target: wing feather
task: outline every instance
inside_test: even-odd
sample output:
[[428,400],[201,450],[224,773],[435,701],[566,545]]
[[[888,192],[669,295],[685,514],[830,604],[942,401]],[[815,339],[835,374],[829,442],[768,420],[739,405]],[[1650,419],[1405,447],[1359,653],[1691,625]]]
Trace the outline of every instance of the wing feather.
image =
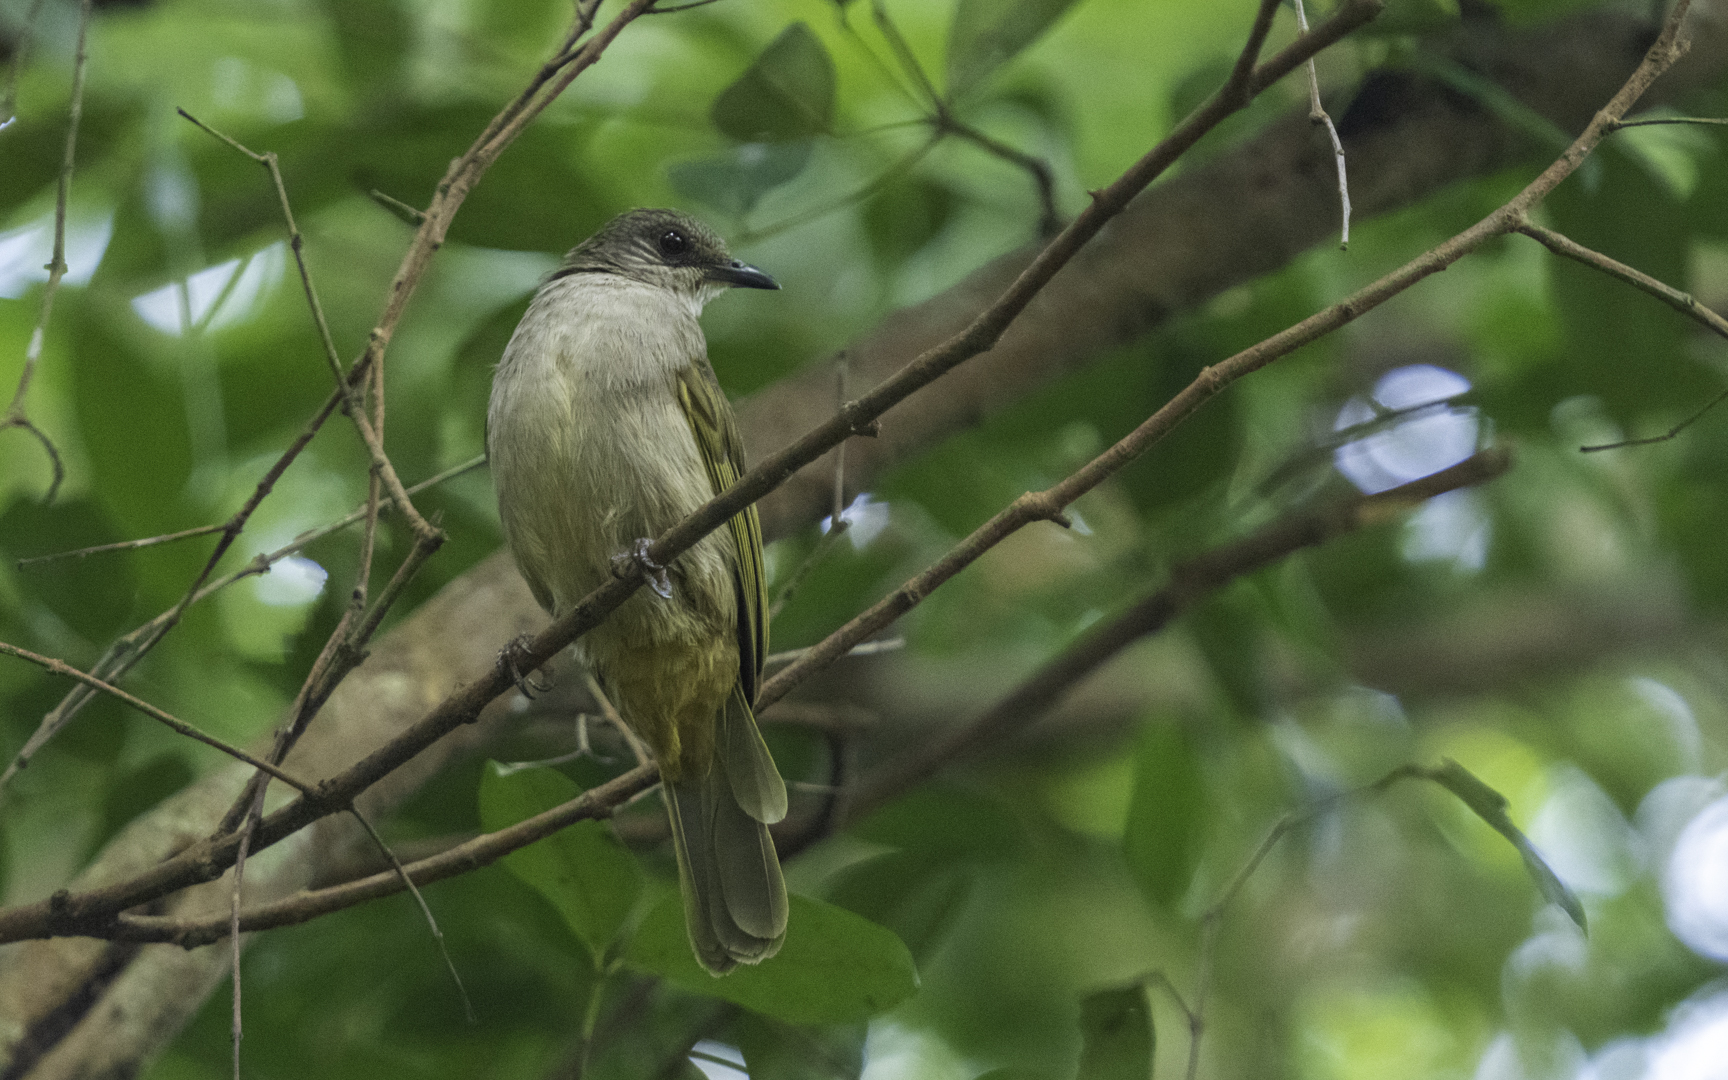
[[[760,521],[754,504],[734,516],[727,525],[737,554],[735,582],[739,601],[738,640],[740,655],[740,678],[746,701],[753,704],[760,684],[768,646],[767,601]],[[731,407],[704,365],[693,365],[678,375],[677,391],[716,496],[731,487],[742,473],[744,458],[743,445]]]

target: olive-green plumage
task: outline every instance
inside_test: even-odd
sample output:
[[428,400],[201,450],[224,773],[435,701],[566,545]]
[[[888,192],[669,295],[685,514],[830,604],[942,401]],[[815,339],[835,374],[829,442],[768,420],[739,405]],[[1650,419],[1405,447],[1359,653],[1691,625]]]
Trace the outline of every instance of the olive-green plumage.
[[[614,219],[573,251],[537,293],[497,367],[489,410],[487,442],[504,531],[519,568],[540,604],[556,617],[608,578],[616,558],[665,530],[735,481],[743,470],[743,448],[732,409],[715,381],[697,318],[705,302],[732,286],[778,288],[769,276],[730,257],[722,241],[700,222],[672,210],[636,210]],[[692,949],[714,975],[773,956],[785,936],[788,901],[768,827],[786,813],[786,791],[751,712],[767,647],[767,609],[759,520],[753,506],[682,555],[667,569],[668,596],[645,587],[576,645],[626,720],[652,748],[662,772]]]

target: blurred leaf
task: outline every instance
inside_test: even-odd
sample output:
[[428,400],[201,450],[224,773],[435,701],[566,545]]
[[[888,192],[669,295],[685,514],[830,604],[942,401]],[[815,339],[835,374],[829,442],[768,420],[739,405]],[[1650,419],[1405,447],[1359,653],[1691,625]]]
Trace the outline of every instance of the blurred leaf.
[[[1573,135],[1521,101],[1505,87],[1458,62],[1426,51],[1406,52],[1406,59],[1414,66],[1470,98],[1501,122],[1528,138],[1545,152],[1559,155],[1572,143]],[[1578,184],[1587,190],[1594,190],[1600,181],[1600,158],[1591,156],[1581,164],[1576,173]]]
[[[119,600],[135,595],[137,583],[133,553],[111,552],[80,558],[57,559],[15,568],[13,581],[27,604],[39,611],[53,611],[89,643],[103,642],[126,627],[132,605]],[[0,516],[0,554],[11,569],[18,560],[130,539],[122,534],[102,507],[88,498],[62,499],[47,507],[34,499],[15,500]],[[80,662],[80,657],[66,656],[67,661]]]
[[681,896],[673,891],[649,912],[627,949],[626,961],[689,991],[719,998],[794,1024],[849,1022],[873,1017],[912,995],[919,984],[913,961],[905,946],[889,931],[843,909],[802,896],[791,895],[788,935],[778,955],[756,966],[742,966],[717,979],[700,967],[692,956],[685,928]]
[[1531,877],[1544,897],[1562,908],[1581,929],[1587,929],[1584,909],[1576,896],[1547,865],[1525,835],[1512,822],[1506,811],[1508,800],[1452,759],[1447,757],[1438,769],[1425,771],[1424,775],[1453,793],[1477,816],[1507,839],[1520,854]]
[[948,854],[926,851],[895,851],[856,863],[838,874],[828,889],[831,901],[893,931],[905,944],[915,961],[927,963],[971,894],[974,880],[972,867]]
[[[1550,292],[1564,332],[1563,350],[1552,371],[1556,386],[1544,387],[1554,401],[1564,394],[1599,395],[1608,415],[1634,435],[1667,428],[1669,410],[1690,413],[1720,389],[1720,378],[1688,353],[1691,324],[1661,302],[1572,259],[1550,259]],[[1689,211],[1637,161],[1622,152],[1594,155],[1602,163],[1602,182],[1594,193],[1570,184],[1561,185],[1545,203],[1553,227],[1578,242],[1672,285],[1688,280]],[[1662,413],[1660,426],[1640,424],[1644,413]],[[1637,213],[1616,212],[1634,205]]]
[[[171,532],[202,521],[202,517],[186,520],[186,483],[193,464],[193,448],[186,422],[177,419],[187,416],[186,385],[175,368],[160,362],[162,350],[176,348],[125,311],[88,315],[70,325],[79,361],[72,369],[76,382],[79,429],[89,454],[95,487],[124,538]],[[156,551],[154,559],[201,563],[209,547],[182,543]],[[56,320],[64,314],[70,297],[63,295],[56,305]]]
[[473,6],[476,38],[488,42],[508,42],[525,51],[536,51],[553,47],[557,41],[557,36],[568,22],[571,9],[567,0],[481,0]]
[[1083,1080],[1146,1080],[1151,1076],[1155,1037],[1145,987],[1137,985],[1099,991],[1082,998],[1080,1022],[1083,1044],[1078,1075]]
[[961,202],[954,189],[934,180],[914,176],[888,185],[864,206],[864,220],[872,252],[884,268],[896,268],[922,249],[946,228]]
[[1074,4],[1075,0],[959,0],[949,32],[947,58],[949,98],[960,98],[1036,40]]
[[102,809],[102,822],[99,831],[91,835],[91,848],[93,852],[131,821],[195,780],[195,773],[183,754],[173,751],[156,754],[139,767],[120,771],[111,782]]
[[1203,599],[1188,616],[1187,621],[1229,706],[1243,717],[1259,715],[1268,697],[1262,670],[1255,660],[1267,634],[1268,622],[1265,605],[1251,582],[1236,582]]
[[862,1022],[799,1028],[752,1012],[739,1012],[733,1022],[731,1036],[744,1057],[751,1080],[854,1080],[862,1073],[864,1065],[864,1044],[868,1026]]
[[365,95],[387,95],[402,78],[402,70],[413,43],[416,27],[398,0],[323,0],[320,4],[325,18],[331,21],[335,31],[330,38],[336,45],[346,77]]
[[1165,718],[1145,723],[1135,754],[1135,778],[1123,840],[1125,857],[1136,882],[1153,904],[1166,908],[1181,897],[1189,885],[1201,847],[1205,800],[1199,755],[1183,725]]
[[[505,856],[503,866],[551,903],[598,963],[631,910],[641,890],[641,874],[635,860],[603,822],[582,820],[543,840]],[[581,793],[573,781],[550,769],[532,768],[504,775],[494,762],[483,773],[478,794],[482,828],[494,832],[568,801]]]
[[848,831],[859,838],[895,847],[936,852],[951,856],[966,854],[976,857],[997,858],[1013,855],[1021,845],[1022,830],[1009,805],[985,793],[962,789],[921,788],[870,815]]
[[679,194],[737,217],[746,215],[768,191],[796,177],[809,161],[813,148],[812,141],[784,143],[750,142],[723,154],[695,160],[674,163],[668,167],[668,180]]
[[[1361,36],[1382,37],[1401,35],[1427,35],[1439,33],[1456,24],[1460,17],[1458,0],[1399,0],[1399,2],[1387,5],[1387,9],[1355,33]],[[1315,13],[1310,12],[1310,21],[1316,18]]]
[[[1696,191],[1707,159],[1714,156],[1715,143],[1710,132],[1701,127],[1683,124],[1666,124],[1635,127],[1618,132],[1612,145],[1638,164],[1676,200],[1686,200]],[[1660,109],[1644,116],[1678,116],[1673,109]]]
[[716,98],[709,116],[718,130],[741,143],[798,141],[829,132],[834,107],[835,68],[824,46],[804,22],[791,23],[758,57],[751,66]]

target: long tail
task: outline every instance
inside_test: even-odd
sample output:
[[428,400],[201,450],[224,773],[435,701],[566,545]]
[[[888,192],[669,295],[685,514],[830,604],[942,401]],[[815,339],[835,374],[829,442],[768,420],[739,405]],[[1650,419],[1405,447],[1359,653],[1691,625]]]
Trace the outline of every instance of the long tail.
[[712,764],[702,776],[690,776],[664,785],[679,869],[687,929],[695,956],[716,977],[742,963],[755,964],[776,954],[785,938],[788,904],[781,868],[766,825],[786,815],[786,791],[740,690],[736,687],[719,714]]

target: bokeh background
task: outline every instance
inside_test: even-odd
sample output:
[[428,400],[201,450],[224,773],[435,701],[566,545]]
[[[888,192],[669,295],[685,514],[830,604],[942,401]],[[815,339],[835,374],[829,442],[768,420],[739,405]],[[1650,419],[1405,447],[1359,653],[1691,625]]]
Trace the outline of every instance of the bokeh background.
[[[966,720],[1096,624],[1157,587],[1172,564],[1339,492],[1384,490],[1496,444],[1515,450],[1512,472],[1234,583],[1079,686],[1049,718],[789,861],[790,886],[892,929],[917,965],[918,992],[867,1019],[797,1024],[625,969],[606,979],[590,1076],[929,1077],[1074,1076],[1087,996],[1161,973],[1192,1005],[1205,978],[1204,1077],[1703,1080],[1728,1074],[1728,407],[1661,444],[1586,455],[1578,446],[1662,432],[1708,403],[1728,376],[1728,344],[1645,296],[1513,236],[1230,390],[1148,456],[1076,504],[1074,529],[1029,528],[935,594],[896,627],[903,649],[847,661],[804,700],[850,718],[861,761]],[[264,171],[176,116],[180,107],[256,149],[277,152],[338,347],[359,353],[411,230],[368,192],[423,206],[444,169],[557,43],[570,13],[563,0],[137,0],[96,5],[61,288],[27,408],[64,454],[68,479],[49,506],[45,457],[22,432],[0,432],[0,638],[86,667],[114,637],[175,603],[211,541],[16,567],[16,559],[222,521],[330,390]],[[388,355],[389,452],[409,482],[479,454],[490,369],[541,275],[600,222],[633,205],[698,211],[786,287],[718,300],[704,319],[721,382],[736,397],[762,392],[1037,235],[1042,205],[1027,169],[958,134],[933,141],[925,77],[969,128],[1049,165],[1058,212],[1071,215],[1211,90],[1238,49],[1255,6],[1242,0],[888,0],[886,31],[870,0],[728,0],[640,20],[508,151],[464,206]],[[1370,71],[1436,77],[1528,138],[1526,159],[1355,225],[1347,253],[1330,243],[1046,384],[847,496],[849,530],[822,555],[773,626],[776,649],[811,645],[1025,491],[1049,486],[1145,418],[1198,371],[1346,294],[1476,220],[1523,186],[1566,137],[1487,91],[1445,52],[1458,35],[1534,31],[1603,12],[1570,0],[1392,0],[1382,23],[1321,57],[1321,80],[1339,113]],[[247,1073],[263,1076],[567,1076],[597,982],[586,946],[531,877],[498,865],[427,890],[478,1016],[471,1025],[412,901],[400,896],[253,939],[245,956]],[[127,679],[129,689],[237,743],[270,731],[341,612],[357,546],[340,534],[203,604]],[[9,783],[0,820],[0,889],[10,905],[57,889],[127,822],[220,763],[216,754],[99,700]],[[1728,132],[1674,125],[1620,133],[1545,205],[1544,222],[1728,311]],[[0,385],[13,386],[41,305],[78,7],[47,0],[16,74],[16,117],[0,129]],[[1455,759],[1509,800],[1509,812],[1588,913],[1587,935],[1536,889],[1516,850],[1444,790],[1414,782],[1345,800],[1285,836],[1216,924],[1216,955],[1201,971],[1202,917],[1281,816],[1414,763]],[[233,567],[363,503],[367,461],[353,435],[334,423],[280,481],[229,558]],[[384,830],[413,851],[481,828],[485,761],[545,758],[571,749],[569,716],[544,716],[438,776]],[[500,546],[492,492],[483,468],[424,494],[450,540],[411,588],[404,613]],[[158,1080],[228,1075],[225,991],[141,1075]],[[66,687],[32,666],[0,662],[0,750],[15,753]],[[1194,151],[1207,161],[1306,100],[1289,79]],[[1152,978],[1156,1076],[1179,1075],[1188,1057],[1187,1020]],[[828,743],[795,723],[769,734],[791,778],[825,782]],[[770,575],[783,587],[829,526],[812,522],[770,546]],[[1666,107],[1674,115],[1728,116],[1721,75]],[[650,896],[670,879],[668,857],[625,820]],[[0,0],[0,54],[18,57],[31,2]],[[583,786],[623,767],[615,756],[560,767]],[[380,550],[401,555],[407,535],[383,529]]]

